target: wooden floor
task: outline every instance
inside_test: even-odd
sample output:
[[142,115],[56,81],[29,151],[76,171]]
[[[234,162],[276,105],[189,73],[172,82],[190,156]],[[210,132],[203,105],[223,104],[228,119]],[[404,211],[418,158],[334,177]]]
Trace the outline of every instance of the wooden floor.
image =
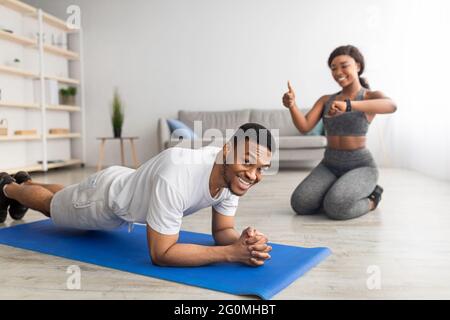
[[[246,196],[241,199],[237,217],[237,224],[240,229],[251,225],[266,233],[272,242],[310,247],[327,246],[334,252],[329,258],[277,295],[274,299],[443,299],[450,299],[450,183],[436,180],[414,172],[395,169],[381,169],[380,184],[386,189],[381,205],[377,210],[361,218],[344,222],[331,221],[322,216],[301,217],[294,215],[289,205],[289,196],[295,187],[306,175],[307,171],[284,171],[275,176],[268,176]],[[250,297],[241,297],[141,276],[95,266],[0,245],[0,299],[207,299],[247,299]],[[76,183],[94,171],[90,168],[54,171],[46,175],[36,175],[34,179],[38,181],[67,184]],[[204,210],[185,219],[182,229],[200,232],[210,232],[209,210]],[[74,264],[81,266],[81,290],[68,290],[66,286],[67,276],[67,267]],[[369,290],[366,282],[371,275],[368,271],[369,266],[375,266],[380,272],[381,289]],[[29,212],[25,219],[25,223],[41,219],[39,213]],[[1,228],[13,225],[9,217],[7,221]]]

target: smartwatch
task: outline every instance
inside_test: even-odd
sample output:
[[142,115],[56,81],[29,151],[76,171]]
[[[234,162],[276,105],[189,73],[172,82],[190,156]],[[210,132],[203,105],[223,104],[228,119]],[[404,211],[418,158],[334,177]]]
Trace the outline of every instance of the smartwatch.
[[346,104],[346,112],[352,112],[352,107],[350,99],[347,99],[345,100]]

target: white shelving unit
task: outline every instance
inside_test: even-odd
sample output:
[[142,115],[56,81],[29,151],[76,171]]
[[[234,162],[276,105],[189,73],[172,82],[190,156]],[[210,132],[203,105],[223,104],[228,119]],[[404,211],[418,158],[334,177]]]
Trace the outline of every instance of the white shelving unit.
[[[0,91],[0,119],[8,119],[8,136],[0,136],[0,172],[14,173],[18,171],[47,171],[54,168],[84,164],[86,160],[85,143],[85,105],[83,81],[83,65],[82,30],[70,30],[64,21],[29,5],[16,0],[0,0]],[[58,89],[69,86],[77,87],[76,105],[49,104],[46,84],[48,80],[57,81]],[[14,135],[14,130],[27,130],[34,129],[38,131],[37,135],[22,136]],[[71,132],[67,134],[49,134],[49,128],[67,128]],[[53,39],[55,35],[65,40],[67,47],[55,45]],[[19,66],[11,66],[11,61],[18,57],[24,62]],[[50,34],[53,42],[48,44]]]

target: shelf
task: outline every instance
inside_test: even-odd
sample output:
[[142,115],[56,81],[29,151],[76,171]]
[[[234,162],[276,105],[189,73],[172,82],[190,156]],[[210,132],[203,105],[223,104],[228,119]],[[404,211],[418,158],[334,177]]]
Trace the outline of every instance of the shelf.
[[65,49],[56,46],[48,45],[44,45],[44,49],[45,51],[53,54],[58,55],[70,60],[78,60],[79,58],[79,54],[75,52]]
[[[41,109],[39,104],[28,104],[22,103],[2,102],[0,100],[0,107],[11,108],[15,108],[32,109],[37,111]],[[46,110],[55,111],[76,112],[80,112],[81,110],[82,109],[78,106],[60,105],[47,105]]]
[[45,76],[45,78],[51,80],[55,80],[61,83],[77,85],[81,84],[80,83],[80,81],[76,79],[62,77],[54,76]]
[[[0,73],[4,73],[12,75],[19,76],[27,78],[31,78],[38,79],[39,75],[35,73],[28,71],[16,68],[3,65],[0,65]],[[54,80],[59,81],[57,82],[68,84],[79,85],[80,81],[76,79],[62,77],[54,76],[45,76],[45,79]]]
[[9,136],[0,136],[0,142],[5,142],[24,141],[29,141],[40,140],[42,136],[38,135],[11,135]]
[[43,171],[42,169],[42,165],[36,164],[37,165],[33,165],[21,167],[16,168],[4,169],[0,170],[3,172],[5,172],[9,174],[14,174],[20,171],[30,172]]
[[82,164],[82,161],[78,159],[71,159],[62,162],[54,163],[49,163],[48,165],[48,169],[51,169],[63,167],[77,165]]
[[36,41],[32,39],[22,36],[11,33],[1,30],[0,31],[0,39],[1,39],[13,42],[21,45],[30,46],[36,46]]
[[[8,8],[24,14],[32,15],[33,17],[37,17],[39,11],[34,7],[19,1],[15,0],[0,0],[0,4]],[[73,30],[67,27],[66,22],[50,14],[43,12],[43,21],[47,24],[62,30],[66,32],[76,32],[76,30]]]
[[31,109],[35,109],[40,110],[40,108],[39,104],[30,104],[22,103],[4,102],[0,101],[0,107],[13,108],[18,108]]
[[[14,174],[20,171],[33,172],[43,171],[43,168],[41,164],[34,164],[36,165],[31,165],[22,167],[6,169],[2,169],[0,170],[9,174]],[[48,165],[48,169],[52,169],[64,167],[77,165],[81,165],[82,161],[78,159],[70,159],[65,161],[56,163],[49,163]]]
[[29,5],[19,1],[15,0],[0,0],[0,5],[2,5],[10,9],[14,10],[23,14],[33,14],[33,15],[37,14],[37,9]]
[[[38,46],[35,40],[22,36],[14,34],[1,30],[0,31],[0,39],[10,41],[21,45],[33,47],[34,49],[38,49]],[[55,46],[51,45],[44,45],[44,50],[49,53],[61,56],[69,60],[79,60],[79,54],[75,52]]]
[[75,32],[78,30],[75,30],[68,28],[66,22],[50,14],[44,12],[43,15],[43,21],[47,24],[54,27],[58,28],[66,32]]
[[[39,140],[43,138],[39,135],[9,135],[7,136],[0,136],[0,142],[5,142],[24,141],[28,141]],[[48,140],[65,139],[74,139],[81,138],[81,134],[79,133],[70,133],[68,134],[48,134],[47,137]]]
[[81,134],[79,133],[69,133],[67,134],[48,134],[47,137],[49,140],[58,139],[74,139],[81,138]]
[[4,73],[12,75],[19,76],[27,78],[36,78],[39,76],[38,75],[32,72],[16,68],[3,65],[0,65],[0,73]]
[[46,108],[47,110],[56,111],[61,111],[76,112],[80,112],[81,110],[82,109],[78,106],[59,105],[58,105],[47,105]]

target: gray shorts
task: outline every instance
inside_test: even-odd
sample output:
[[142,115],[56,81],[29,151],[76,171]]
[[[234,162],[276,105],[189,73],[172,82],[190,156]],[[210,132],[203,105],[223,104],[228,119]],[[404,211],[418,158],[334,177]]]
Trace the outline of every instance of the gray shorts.
[[80,183],[66,187],[54,195],[50,207],[50,211],[51,217],[55,225],[62,227],[72,228],[84,230],[110,230],[115,229],[127,222],[114,213],[108,206],[108,191],[114,177],[113,172],[122,169],[119,167],[112,167],[99,172],[89,177]]

